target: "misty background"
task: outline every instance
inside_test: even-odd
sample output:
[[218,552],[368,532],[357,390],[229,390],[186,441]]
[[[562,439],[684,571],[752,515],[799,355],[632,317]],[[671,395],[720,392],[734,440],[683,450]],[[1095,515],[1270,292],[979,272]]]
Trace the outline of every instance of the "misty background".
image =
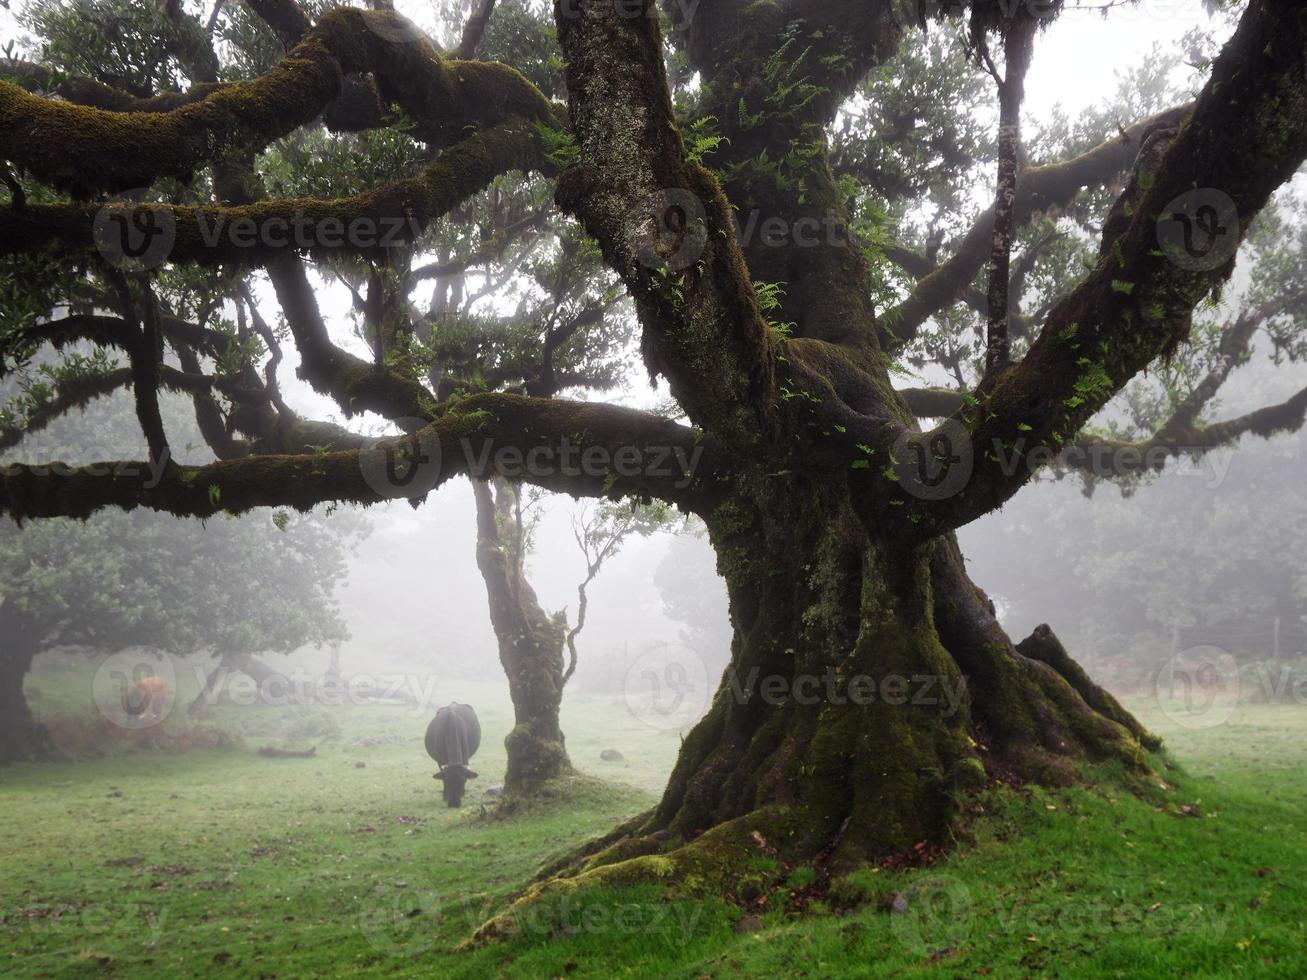
[[[1109,684],[1135,685],[1159,655],[1204,640],[1203,631],[1245,644],[1247,654],[1291,656],[1305,648],[1300,582],[1292,581],[1293,524],[1304,470],[1301,434],[1266,441],[1253,437],[1194,462],[1171,463],[1163,476],[1125,492],[1109,484],[1089,495],[1080,477],[1037,479],[1004,508],[960,530],[972,577],[993,597],[1005,627],[1018,639],[1047,620],[1094,675]],[[349,556],[348,573],[336,596],[351,636],[339,648],[343,672],[411,672],[453,682],[501,677],[483,582],[476,569],[474,505],[466,479],[444,485],[416,509],[401,500],[366,509],[371,529]],[[620,694],[626,670],[641,654],[658,647],[685,646],[702,658],[714,683],[730,654],[726,596],[707,538],[691,533],[632,536],[591,585],[588,622],[578,641],[580,660],[571,691]],[[1098,7],[1067,10],[1041,38],[1027,82],[1026,115],[1033,120],[1075,115],[1113,91],[1117,73],[1146,59],[1155,45],[1172,46],[1192,29],[1221,33],[1221,22],[1207,18],[1203,1],[1146,2],[1117,8],[1105,19]],[[571,524],[582,502],[542,496],[528,575],[546,610],[574,613],[585,564]],[[1185,533],[1226,554],[1256,537],[1255,526],[1273,530],[1264,559],[1254,555],[1236,571],[1238,609],[1217,609],[1196,583],[1198,556],[1165,526],[1164,517],[1182,512],[1193,521]],[[1223,389],[1220,415],[1235,414],[1283,399],[1305,383],[1301,366],[1273,367],[1263,359],[1240,368]],[[332,401],[313,392],[294,375],[298,353],[288,345],[279,380],[288,404],[310,417],[344,422]],[[319,301],[340,345],[366,357],[367,347],[347,326],[350,299],[344,287],[317,280]],[[668,397],[636,368],[613,400],[649,407]],[[61,425],[78,426],[76,414],[6,456],[39,461],[45,447],[59,444]],[[401,1],[396,8],[433,32],[439,26],[433,5]],[[128,458],[144,455],[142,445],[99,448],[83,459],[112,458],[111,448]],[[394,433],[377,418],[350,420],[375,435]],[[1113,658],[1142,656],[1141,671],[1120,673]],[[8,37],[20,34],[9,11],[0,10],[0,28]],[[1142,558],[1141,582],[1129,581],[1122,571]],[[322,665],[327,653],[303,652],[303,662]],[[108,399],[129,413],[130,396],[120,393]],[[1268,485],[1287,486],[1285,494],[1267,494]],[[268,520],[258,511],[245,520]]]

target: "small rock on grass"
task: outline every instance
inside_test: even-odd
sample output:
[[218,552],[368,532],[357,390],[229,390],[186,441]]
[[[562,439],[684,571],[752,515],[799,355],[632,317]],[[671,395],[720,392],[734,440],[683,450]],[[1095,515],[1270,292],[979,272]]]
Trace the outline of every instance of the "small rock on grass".
[[880,896],[878,907],[883,911],[895,914],[904,914],[908,909],[908,900],[903,893],[896,891],[889,891]]

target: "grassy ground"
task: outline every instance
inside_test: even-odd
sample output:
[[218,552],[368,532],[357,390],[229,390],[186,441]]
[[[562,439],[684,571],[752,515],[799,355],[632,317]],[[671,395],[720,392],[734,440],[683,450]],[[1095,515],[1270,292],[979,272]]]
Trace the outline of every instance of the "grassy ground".
[[[1134,706],[1167,740],[1182,766],[1143,798],[1112,789],[990,794],[978,803],[984,812],[947,861],[911,872],[865,871],[845,891],[866,901],[840,915],[791,901],[788,888],[748,913],[719,899],[652,888],[597,892],[522,916],[516,938],[468,954],[451,950],[546,859],[650,805],[677,749],[677,736],[643,726],[617,700],[572,697],[565,721],[574,758],[586,772],[553,803],[509,821],[486,820],[481,814],[484,791],[502,770],[509,709],[497,689],[468,687],[440,695],[477,704],[486,736],[463,812],[443,808],[420,743],[428,713],[411,708],[218,709],[210,720],[243,732],[243,747],[176,754],[142,750],[75,764],[0,769],[0,974],[11,976],[295,976],[309,973],[393,976],[849,976],[1302,977],[1307,971],[1307,711],[1299,707],[1241,707],[1223,724],[1194,729],[1145,702]],[[318,743],[317,758],[270,760],[254,756],[259,744]],[[37,702],[75,710],[77,696],[46,675]],[[600,762],[604,747],[622,751],[625,763]],[[812,872],[792,871],[789,887],[800,890]]]

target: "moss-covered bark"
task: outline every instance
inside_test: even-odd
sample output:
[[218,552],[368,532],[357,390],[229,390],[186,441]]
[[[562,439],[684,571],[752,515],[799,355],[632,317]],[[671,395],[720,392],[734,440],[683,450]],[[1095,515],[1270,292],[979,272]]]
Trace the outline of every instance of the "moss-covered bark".
[[[1034,745],[1069,762],[1112,753],[1135,759],[1139,748],[1130,731],[1089,706],[1068,682],[1019,655],[993,619],[987,623],[985,661],[963,646],[976,637],[946,629],[940,611],[975,591],[957,565],[952,579],[931,570],[948,562],[949,541],[908,550],[863,529],[838,487],[798,485],[783,500],[757,505],[750,529],[714,533],[731,596],[737,635],[731,672],[746,686],[749,672],[782,677],[794,695],[775,707],[753,698],[743,701],[729,683],[721,689],[708,717],[688,739],[668,788],[648,827],[687,839],[712,824],[766,810],[778,832],[772,846],[803,856],[824,855],[835,864],[875,858],[943,835],[961,792],[1004,766],[1033,777],[1039,774],[1019,756]],[[995,719],[1024,717],[1030,721],[1002,745],[982,749]],[[823,680],[819,696],[804,705],[795,682],[804,676]]]
[[[530,172],[551,169],[541,151],[537,134],[530,125],[519,120],[484,129],[467,137],[414,175],[349,198],[330,200],[312,198],[288,199],[234,206],[121,205],[134,216],[152,215],[153,226],[172,229],[168,260],[209,265],[227,263],[256,266],[304,249],[320,253],[372,254],[381,248],[413,241],[434,221],[489,185],[494,178],[512,171]],[[94,223],[99,206],[64,203],[0,210],[0,254],[85,250],[95,248]]]
[[[530,902],[561,890],[633,880],[676,880],[735,893],[753,858],[767,855],[837,873],[910,850],[920,842],[947,843],[970,791],[999,780],[1062,783],[1076,779],[1084,763],[1113,759],[1142,772],[1149,768],[1146,746],[1157,745],[1136,721],[1071,663],[1046,627],[1019,648],[1004,634],[983,594],[966,577],[951,539],[909,549],[865,530],[839,480],[772,479],[761,476],[707,517],[729,592],[735,635],[730,666],[706,716],[688,734],[659,805],[554,868],[520,900]],[[478,935],[481,940],[497,934],[502,922],[492,919]]]
[[[697,512],[716,491],[723,461],[714,441],[660,416],[630,408],[555,398],[532,398],[504,393],[480,393],[443,407],[438,419],[417,434],[432,463],[419,496],[486,463],[490,471],[479,475],[499,475],[499,466],[513,466],[508,476],[524,479],[551,490],[586,496],[655,496]],[[57,461],[33,465],[17,463],[0,466],[0,513],[17,520],[55,516],[84,518],[104,507],[146,507],[182,516],[207,516],[223,512],[240,513],[259,506],[285,506],[304,511],[328,499],[366,504],[403,495],[405,491],[377,480],[413,443],[388,441],[362,449],[307,454],[252,456],[200,466],[172,466],[160,472],[145,461],[105,461],[78,467]],[[526,453],[538,446],[553,464],[532,472],[496,455],[506,445]],[[557,452],[564,445],[601,455],[605,465],[586,469],[564,464]],[[657,468],[619,465],[633,449]]]
[[491,622],[497,638],[501,664],[505,672],[514,709],[514,726],[505,739],[507,758],[505,792],[508,803],[534,792],[545,782],[572,771],[559,718],[564,679],[564,656],[565,622],[544,612],[525,573],[522,524],[515,489],[504,481],[497,480],[494,495],[488,482],[473,480],[477,512],[477,562],[487,589]]
[[340,7],[325,13],[311,31],[268,73],[250,81],[207,86],[176,104],[160,103],[161,111],[121,112],[36,97],[7,82],[0,82],[0,155],[37,177],[80,194],[145,186],[163,176],[184,176],[203,165],[231,154],[254,152],[315,119],[338,95],[345,75],[372,72],[385,99],[400,104],[416,123],[422,139],[437,148],[460,142],[469,126],[492,125],[511,117],[546,121],[554,112],[548,100],[516,71],[498,63],[446,62],[414,26],[394,13]]

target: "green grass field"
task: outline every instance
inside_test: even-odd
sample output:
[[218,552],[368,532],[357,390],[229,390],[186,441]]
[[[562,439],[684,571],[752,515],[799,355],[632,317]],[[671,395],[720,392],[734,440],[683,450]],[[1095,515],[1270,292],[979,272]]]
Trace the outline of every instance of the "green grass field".
[[[1171,755],[1182,767],[1140,797],[1117,788],[989,793],[977,801],[978,816],[946,861],[910,871],[863,871],[841,893],[862,903],[837,911],[797,899],[813,870],[797,867],[761,909],[745,909],[683,887],[591,891],[520,915],[516,937],[466,954],[453,949],[546,860],[651,804],[676,752],[678,736],[645,727],[616,699],[570,696],[564,718],[573,759],[585,773],[535,810],[501,821],[483,815],[484,790],[501,774],[510,709],[498,688],[450,685],[440,695],[477,704],[486,737],[476,762],[481,774],[460,812],[443,807],[420,741],[429,712],[398,707],[215,709],[209,721],[243,733],[243,745],[223,750],[116,752],[88,762],[0,768],[0,973],[7,976],[636,976],[1303,977],[1307,962],[1307,708],[1244,706],[1222,725],[1188,729],[1146,702],[1132,705],[1167,740]],[[39,675],[37,701],[46,710],[77,710],[77,692],[56,675]],[[318,744],[315,759],[263,759],[254,754],[260,744]],[[624,764],[599,760],[605,747],[623,752]]]

